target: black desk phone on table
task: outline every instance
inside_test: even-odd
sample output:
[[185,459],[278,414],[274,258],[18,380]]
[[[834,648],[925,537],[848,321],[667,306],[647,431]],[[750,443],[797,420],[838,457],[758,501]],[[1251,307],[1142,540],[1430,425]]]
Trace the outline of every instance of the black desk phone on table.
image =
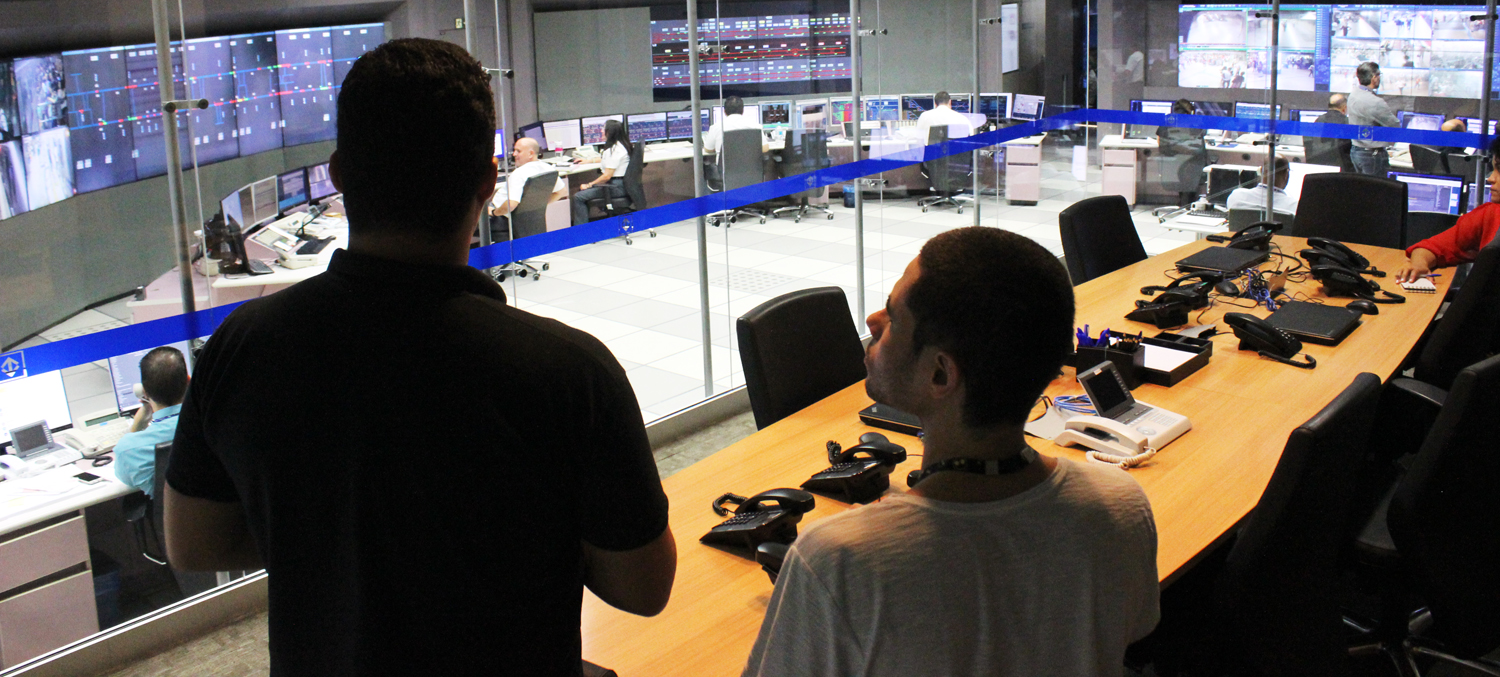
[[1316,361],[1310,356],[1306,356],[1306,362],[1297,362],[1293,360],[1302,350],[1302,344],[1298,339],[1260,318],[1248,314],[1235,312],[1225,314],[1223,319],[1233,330],[1234,335],[1240,339],[1239,349],[1244,350],[1256,350],[1259,355],[1293,366],[1310,370],[1316,366]]
[[730,515],[730,509],[723,507],[727,503],[734,503],[733,516],[713,528],[699,539],[701,543],[737,546],[753,551],[763,542],[791,543],[797,536],[797,524],[805,513],[815,508],[815,497],[806,491],[788,488],[779,488],[762,492],[748,498],[728,492],[714,501],[712,507],[715,513],[724,516]]
[[826,445],[830,467],[815,474],[801,485],[803,489],[821,494],[849,503],[867,503],[878,499],[890,485],[889,476],[896,466],[907,459],[907,451],[879,433],[870,432],[862,435],[857,446],[844,450],[837,441],[829,440]]

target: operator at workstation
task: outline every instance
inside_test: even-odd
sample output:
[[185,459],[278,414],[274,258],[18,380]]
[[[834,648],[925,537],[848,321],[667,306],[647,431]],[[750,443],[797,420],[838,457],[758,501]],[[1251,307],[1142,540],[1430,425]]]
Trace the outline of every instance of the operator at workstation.
[[1227,208],[1233,210],[1244,209],[1253,210],[1264,209],[1267,190],[1271,190],[1273,195],[1272,212],[1295,216],[1298,199],[1288,194],[1285,189],[1289,182],[1290,172],[1289,162],[1284,156],[1276,155],[1274,161],[1274,186],[1268,184],[1264,175],[1265,169],[1261,170],[1262,177],[1258,185],[1251,187],[1240,187],[1231,192],[1227,199]]
[[1411,282],[1430,274],[1435,269],[1474,261],[1480,249],[1491,243],[1500,227],[1500,192],[1500,137],[1490,143],[1491,171],[1487,179],[1490,200],[1460,217],[1453,227],[1413,245],[1407,249],[1408,261],[1393,274],[1397,282]]
[[960,138],[972,135],[973,129],[970,120],[962,114],[952,110],[951,103],[951,95],[945,91],[938,91],[934,97],[934,106],[931,110],[925,111],[918,117],[917,124],[920,139],[924,142],[929,138],[930,128],[934,126],[950,127],[954,125],[962,125],[966,131],[963,135],[952,136],[948,138]]
[[[516,140],[512,148],[512,159],[514,166],[507,179],[505,200],[500,204],[491,206],[490,215],[503,216],[518,206],[522,198],[526,181],[532,177],[550,172],[557,172],[557,168],[545,162],[539,162],[540,146],[535,140],[528,137],[523,137]],[[567,198],[567,184],[559,175],[549,199],[549,203]]]
[[707,133],[703,135],[703,147],[705,152],[716,154],[722,145],[724,133],[728,131],[745,130],[752,130],[761,131],[761,126],[755,121],[744,115],[744,104],[742,98],[737,96],[729,96],[724,101],[724,116],[722,120],[714,122]]
[[155,448],[158,443],[172,441],[176,431],[179,413],[190,379],[185,359],[181,352],[171,347],[160,347],[146,353],[139,362],[143,394],[141,404],[127,433],[120,438],[115,447],[115,475],[121,481],[142,491],[148,496],[152,496],[155,476]]

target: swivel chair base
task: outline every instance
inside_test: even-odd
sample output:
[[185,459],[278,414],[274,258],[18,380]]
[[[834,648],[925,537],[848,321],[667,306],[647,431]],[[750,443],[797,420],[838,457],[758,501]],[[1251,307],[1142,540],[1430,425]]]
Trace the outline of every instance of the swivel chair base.
[[491,276],[498,282],[503,282],[512,274],[523,279],[529,275],[534,280],[539,280],[541,271],[550,270],[550,263],[537,260],[525,260],[510,263],[490,269]]
[[917,204],[924,213],[931,207],[953,206],[958,214],[962,214],[964,205],[974,203],[974,197],[967,195],[953,195],[951,196],[936,196],[919,199]]
[[757,210],[747,209],[728,210],[714,213],[707,216],[707,224],[717,227],[722,224],[726,227],[736,222],[740,216],[753,217],[757,218],[760,224],[764,224],[767,219],[767,215]]
[[786,214],[795,214],[794,219],[794,223],[799,223],[806,214],[810,211],[818,211],[824,213],[827,219],[832,220],[835,216],[826,205],[814,205],[806,203],[773,209],[770,215],[773,218],[779,218]]

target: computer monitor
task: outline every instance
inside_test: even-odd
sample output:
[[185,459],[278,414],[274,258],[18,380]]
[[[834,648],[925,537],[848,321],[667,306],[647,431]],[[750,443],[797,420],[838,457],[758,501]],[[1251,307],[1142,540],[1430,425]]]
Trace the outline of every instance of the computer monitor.
[[934,94],[906,94],[901,96],[901,120],[917,120],[923,112],[930,110],[934,107]]
[[1289,179],[1285,191],[1289,195],[1300,199],[1302,185],[1304,179],[1307,175],[1319,173],[1335,173],[1340,171],[1340,167],[1294,162],[1289,162]]
[[1326,109],[1322,110],[1309,110],[1297,109],[1293,111],[1293,116],[1296,121],[1304,123],[1316,123],[1317,119],[1328,112]]
[[1401,120],[1403,128],[1415,130],[1437,131],[1441,131],[1441,127],[1445,120],[1445,116],[1441,114],[1428,114],[1409,112]]
[[[254,211],[254,218],[243,232],[248,233],[249,229],[274,219],[279,213],[277,206],[278,202],[278,182],[277,177],[270,177],[251,183],[249,187],[251,201]],[[245,216],[249,218],[248,212]]]
[[[757,125],[761,125],[761,113],[759,104],[744,104],[742,115]],[[725,115],[725,108],[721,105],[712,107],[712,119],[714,123],[721,123]]]
[[1227,206],[1228,195],[1240,187],[1253,187],[1259,183],[1259,174],[1257,169],[1246,167],[1240,168],[1216,166],[1209,168],[1209,178],[1206,198],[1210,203],[1223,207]]
[[1024,121],[1034,121],[1040,119],[1045,105],[1045,97],[1031,95],[1015,94],[1012,112],[1012,119]]
[[[1480,118],[1459,118],[1464,120],[1468,132],[1473,133],[1477,133],[1480,126]],[[1488,130],[1487,135],[1492,136],[1496,133],[1497,119],[1490,119],[1488,125]]]
[[308,204],[308,189],[306,168],[299,168],[278,175],[276,180],[278,196],[278,202],[277,207],[280,213],[285,214]]
[[[1271,108],[1269,104],[1256,103],[1250,102],[1236,102],[1234,105],[1234,117],[1240,118],[1268,120],[1272,119]],[[1282,109],[1282,104],[1276,104],[1275,119],[1281,119]]]
[[236,228],[242,233],[246,232],[254,221],[254,204],[250,192],[249,186],[245,186],[224,197],[221,201],[221,211],[226,225],[231,225]]
[[1009,119],[1011,115],[1011,95],[1007,93],[980,93],[979,108],[977,112],[981,113],[992,122],[998,122]]
[[657,113],[631,114],[626,117],[626,125],[629,138],[632,143],[663,141],[668,139],[667,115],[664,111]]
[[1172,109],[1175,102],[1164,100],[1133,100],[1129,103],[1131,112],[1136,112],[1156,114],[1172,114]]
[[692,123],[693,111],[671,111],[666,113],[666,121],[668,133],[668,139],[673,141],[682,140],[690,140],[693,136]]
[[502,128],[495,131],[494,157],[503,159],[506,155],[506,139],[505,130]]
[[829,122],[829,126],[852,121],[854,109],[852,98],[835,98],[830,100],[831,112]]
[[1233,103],[1206,101],[1189,101],[1193,104],[1196,115],[1225,117],[1232,117]]
[[761,123],[764,129],[785,129],[791,127],[791,102],[763,102],[759,104]]
[[519,131],[520,136],[533,139],[543,149],[549,148],[545,135],[543,122],[535,122],[530,124],[522,126]]
[[901,96],[876,96],[862,98],[863,109],[862,114],[862,120],[892,121],[900,119]]
[[829,101],[825,99],[797,100],[794,109],[795,115],[792,126],[796,129],[807,130],[821,130],[829,126],[830,121]]
[[64,388],[61,371],[52,371],[19,378],[0,381],[0,442],[9,443],[9,430],[40,420],[45,420],[52,430],[73,425],[68,401]]
[[613,120],[624,124],[624,115],[611,115],[585,117],[581,119],[582,143],[586,145],[594,145],[603,144],[605,140],[605,125],[607,121]]
[[[113,389],[118,411],[123,413],[138,408],[141,402],[134,394],[134,386],[141,382],[139,363],[143,356],[155,348],[151,348],[108,358],[108,365],[111,375]],[[169,345],[183,354],[185,359],[189,361],[189,371],[191,371],[191,355],[188,342],[184,341]]]
[[574,119],[565,120],[549,121],[543,123],[544,138],[549,150],[570,150],[582,145],[582,138],[579,119]]
[[331,180],[328,163],[325,162],[307,167],[307,178],[309,189],[309,202],[316,204],[334,195],[338,192]]
[[1407,184],[1408,202],[1408,212],[1431,212],[1458,215],[1462,213],[1466,202],[1466,187],[1463,177],[1444,175],[1430,175],[1393,171],[1388,173],[1387,177]]
[[951,95],[951,107],[955,112],[966,113],[971,112],[971,101],[972,97],[970,93],[955,93]]

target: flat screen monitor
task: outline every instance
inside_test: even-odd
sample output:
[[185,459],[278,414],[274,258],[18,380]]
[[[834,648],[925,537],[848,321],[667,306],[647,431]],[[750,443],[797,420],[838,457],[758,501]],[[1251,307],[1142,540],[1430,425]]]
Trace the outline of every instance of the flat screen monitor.
[[1011,115],[1011,95],[1007,93],[981,93],[979,112],[991,121],[998,122],[1009,119]]
[[951,107],[955,112],[966,113],[971,112],[971,102],[972,96],[968,93],[951,94]]
[[691,139],[693,135],[692,124],[693,111],[671,111],[666,114],[668,133],[668,138],[673,141]]
[[1196,115],[1226,117],[1232,117],[1233,103],[1206,101],[1192,101]]
[[[1234,117],[1241,118],[1266,120],[1272,119],[1271,108],[1269,104],[1246,102],[1236,102],[1234,105]],[[1275,119],[1281,119],[1282,110],[1282,104],[1277,104],[1275,112]]]
[[1441,131],[1441,127],[1445,120],[1445,116],[1441,114],[1428,114],[1409,112],[1401,120],[1403,128],[1407,129],[1433,131]]
[[277,190],[277,208],[280,213],[287,213],[295,209],[307,205],[309,200],[306,168],[299,168],[278,175],[276,180]]
[[254,211],[254,220],[247,224],[252,227],[274,219],[279,212],[277,208],[278,200],[278,184],[277,177],[269,177],[250,184],[249,189]]
[[231,193],[221,200],[221,211],[226,224],[238,229],[241,234],[247,232],[254,218],[254,206],[250,194],[249,185]]
[[1046,97],[1020,94],[1016,94],[1014,98],[1012,118],[1023,121],[1033,121],[1041,119]]
[[[134,394],[134,386],[141,381],[139,362],[152,348],[112,357],[108,359],[117,410],[122,413],[138,408],[141,402]],[[191,355],[187,340],[169,345],[184,355],[185,360],[189,360],[189,371],[191,371]]]
[[1465,205],[1466,189],[1463,178],[1456,176],[1419,174],[1393,171],[1388,173],[1388,177],[1407,184],[1408,200],[1408,210],[1412,212],[1430,212],[1460,215]]
[[1216,166],[1209,168],[1208,192],[1206,196],[1209,202],[1222,207],[1227,206],[1228,196],[1236,189],[1242,187],[1253,187],[1259,183],[1259,174],[1257,169],[1247,167],[1243,168]]
[[828,99],[798,100],[794,107],[795,117],[792,125],[799,130],[820,130],[826,128],[831,123]]
[[328,163],[326,162],[307,167],[307,178],[309,189],[309,201],[316,204],[338,192],[331,180]]
[[930,94],[907,94],[901,96],[901,120],[917,120],[923,112],[930,110],[934,107],[934,96]]
[[831,109],[831,115],[830,124],[849,122],[853,120],[853,104],[852,99],[832,99],[830,103]]
[[[742,115],[757,125],[761,124],[761,112],[759,104],[744,104]],[[714,106],[712,109],[712,116],[713,122],[717,123],[722,122],[725,115],[724,106]]]
[[1340,167],[1304,163],[1300,162],[1289,162],[1289,180],[1285,190],[1288,195],[1300,198],[1304,178],[1309,174],[1339,172]]
[[0,442],[10,442],[9,430],[40,420],[45,420],[52,430],[73,425],[61,371],[53,371],[0,382]]
[[862,98],[863,110],[862,120],[891,121],[900,119],[901,96],[878,96],[874,97]]
[[762,127],[769,129],[785,129],[791,126],[791,102],[763,102],[759,104]]
[[507,149],[505,131],[502,127],[496,130],[495,134],[494,157],[501,158],[506,156]]
[[[1477,133],[1480,126],[1480,118],[1462,118],[1465,122],[1467,131],[1471,133]],[[1492,118],[1489,122],[1487,135],[1493,136],[1496,132],[1497,120]]]
[[1316,123],[1318,118],[1327,113],[1327,110],[1303,110],[1299,109],[1293,111],[1293,115],[1296,121],[1304,123]]
[[635,114],[627,116],[627,128],[629,137],[632,143],[663,141],[668,139],[667,118],[667,112]]
[[1172,114],[1173,101],[1159,100],[1132,100],[1130,103],[1130,111],[1135,112],[1158,114]]
[[607,121],[613,120],[624,124],[624,115],[612,115],[585,117],[581,119],[582,143],[586,145],[592,145],[603,144],[605,139],[605,126]]
[[549,121],[543,123],[544,137],[550,150],[570,150],[576,148],[582,144],[582,139],[579,119],[574,119],[567,120]]
[[521,136],[532,139],[537,142],[540,148],[544,149],[548,148],[547,141],[544,132],[544,122],[536,122],[524,126],[520,128],[519,132]]

